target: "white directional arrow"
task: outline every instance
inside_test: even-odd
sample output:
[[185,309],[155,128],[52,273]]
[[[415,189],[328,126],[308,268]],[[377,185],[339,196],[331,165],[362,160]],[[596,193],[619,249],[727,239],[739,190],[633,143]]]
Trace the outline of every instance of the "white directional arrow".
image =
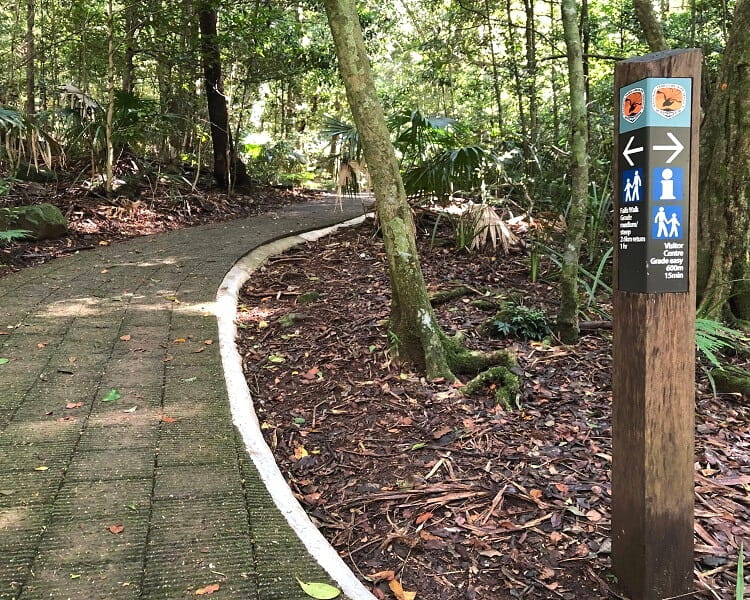
[[671,163],[681,152],[684,148],[683,144],[670,132],[667,132],[667,135],[673,143],[673,145],[655,145],[651,148],[655,151],[673,151],[672,155],[666,160],[667,164]]
[[631,160],[630,155],[638,153],[643,151],[645,149],[641,146],[642,147],[630,148],[634,140],[634,136],[631,136],[628,141],[623,151],[623,156],[630,166],[634,166],[634,162]]

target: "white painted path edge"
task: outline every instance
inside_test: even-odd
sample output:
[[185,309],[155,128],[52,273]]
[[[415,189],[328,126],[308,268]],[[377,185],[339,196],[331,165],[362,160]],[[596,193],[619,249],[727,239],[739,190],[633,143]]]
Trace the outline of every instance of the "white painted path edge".
[[233,420],[239,431],[248,452],[277,507],[309,552],[351,600],[377,600],[358,579],[311,521],[291,491],[276,463],[273,455],[263,437],[254,407],[252,398],[243,373],[242,360],[235,342],[237,332],[236,323],[237,300],[241,287],[249,278],[267,259],[299,244],[316,240],[332,233],[341,228],[354,226],[363,222],[369,215],[365,215],[324,229],[288,237],[259,247],[238,261],[225,277],[218,291],[215,311],[218,322],[220,350]]

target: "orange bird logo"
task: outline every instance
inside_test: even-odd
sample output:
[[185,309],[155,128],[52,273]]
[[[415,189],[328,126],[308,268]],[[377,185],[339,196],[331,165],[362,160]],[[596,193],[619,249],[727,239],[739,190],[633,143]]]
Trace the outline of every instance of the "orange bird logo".
[[624,95],[621,110],[623,119],[631,123],[635,122],[641,115],[644,109],[644,90],[641,88],[633,88]]
[[682,112],[685,108],[686,92],[682,86],[674,84],[662,84],[656,86],[653,91],[652,104],[655,111],[662,116],[667,118],[671,118]]

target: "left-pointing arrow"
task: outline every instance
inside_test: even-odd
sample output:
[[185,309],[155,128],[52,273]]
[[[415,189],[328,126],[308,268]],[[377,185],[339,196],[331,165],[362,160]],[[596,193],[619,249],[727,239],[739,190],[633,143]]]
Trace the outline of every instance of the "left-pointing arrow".
[[630,157],[631,154],[635,154],[643,151],[644,149],[642,146],[634,148],[631,148],[633,142],[636,136],[631,136],[628,141],[624,149],[622,154],[623,156],[630,166],[634,166],[634,163]]
[[669,164],[679,155],[684,148],[684,145],[670,132],[666,132],[667,135],[673,143],[673,145],[655,145],[652,147],[654,151],[673,151],[672,155],[664,161]]

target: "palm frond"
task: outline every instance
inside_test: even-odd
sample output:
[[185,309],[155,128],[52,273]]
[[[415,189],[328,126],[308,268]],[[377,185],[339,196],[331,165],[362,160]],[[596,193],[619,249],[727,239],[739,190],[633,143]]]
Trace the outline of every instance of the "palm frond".
[[470,210],[470,217],[473,220],[474,236],[469,250],[479,250],[487,246],[489,241],[492,245],[493,249],[497,249],[498,241],[506,254],[507,254],[511,245],[516,243],[518,240],[517,236],[511,231],[492,206],[487,204],[473,206]]

